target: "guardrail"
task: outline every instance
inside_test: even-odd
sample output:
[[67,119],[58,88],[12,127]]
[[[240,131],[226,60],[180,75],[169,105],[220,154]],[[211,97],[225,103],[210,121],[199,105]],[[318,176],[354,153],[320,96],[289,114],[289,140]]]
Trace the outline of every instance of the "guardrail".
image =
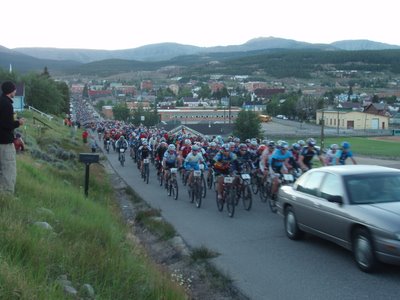
[[28,106],[28,109],[34,111],[38,113],[42,116],[46,117],[50,120],[52,120],[54,117],[39,110],[31,106]]

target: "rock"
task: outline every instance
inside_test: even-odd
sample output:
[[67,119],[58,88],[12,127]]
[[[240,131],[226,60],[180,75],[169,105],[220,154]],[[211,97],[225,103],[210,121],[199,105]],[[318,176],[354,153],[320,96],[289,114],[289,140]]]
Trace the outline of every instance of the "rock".
[[80,295],[87,298],[93,299],[95,298],[95,294],[94,289],[90,284],[85,284],[81,287],[80,291]]
[[38,227],[41,228],[48,230],[53,230],[52,226],[46,222],[35,222],[33,225]]

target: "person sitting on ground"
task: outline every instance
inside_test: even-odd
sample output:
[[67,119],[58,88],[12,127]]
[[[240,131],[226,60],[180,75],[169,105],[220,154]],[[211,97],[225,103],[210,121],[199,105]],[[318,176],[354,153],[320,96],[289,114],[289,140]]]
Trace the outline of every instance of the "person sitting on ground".
[[22,137],[20,133],[16,133],[15,137],[13,142],[17,153],[20,152],[24,151],[25,147],[24,140],[23,142]]

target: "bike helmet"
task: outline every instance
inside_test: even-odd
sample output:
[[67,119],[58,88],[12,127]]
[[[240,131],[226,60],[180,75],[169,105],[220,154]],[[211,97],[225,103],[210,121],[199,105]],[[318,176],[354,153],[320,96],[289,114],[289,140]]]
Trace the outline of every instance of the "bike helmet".
[[267,146],[263,144],[258,147],[258,152],[261,153],[267,148]]
[[201,148],[197,145],[193,145],[192,147],[192,151],[199,151],[200,149]]
[[332,144],[330,147],[331,150],[337,150],[338,149],[338,145],[336,144]]
[[345,141],[344,143],[343,141],[341,145],[343,149],[349,149],[350,147],[350,143],[349,143]]
[[239,149],[241,150],[244,149],[242,150],[247,150],[247,148],[248,148],[246,144],[242,143],[239,145]]
[[191,139],[185,139],[184,143],[190,145],[192,144],[190,140]]
[[297,151],[298,151],[302,148],[301,147],[298,143],[293,143],[292,146],[293,149]]
[[269,141],[268,144],[269,149],[270,148],[274,148],[275,146],[275,142],[273,141]]
[[147,141],[143,141],[142,144],[143,146],[147,146],[148,145]]
[[299,147],[304,147],[306,144],[304,140],[298,140],[297,143],[301,146]]
[[168,150],[171,151],[175,151],[176,150],[176,146],[174,144],[170,144],[168,147]]
[[217,146],[216,142],[212,142],[208,145],[211,147],[216,147]]
[[281,141],[279,145],[280,149],[284,149],[285,150],[289,149],[289,144],[285,141]]
[[307,139],[307,145],[310,146],[314,147],[316,144],[316,143],[315,139],[311,138],[308,138],[310,139]]
[[230,149],[230,145],[228,144],[223,144],[221,148],[224,150],[229,151]]

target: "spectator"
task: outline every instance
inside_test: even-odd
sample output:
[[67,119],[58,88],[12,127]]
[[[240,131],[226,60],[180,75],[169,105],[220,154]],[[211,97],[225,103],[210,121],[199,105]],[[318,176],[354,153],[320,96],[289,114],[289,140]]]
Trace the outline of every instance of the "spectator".
[[25,147],[24,140],[23,142],[22,137],[20,133],[16,133],[13,143],[17,153],[23,151],[24,151]]
[[1,85],[2,93],[0,100],[0,193],[9,193],[13,194],[15,190],[16,176],[17,169],[16,168],[16,151],[13,143],[14,139],[14,129],[17,128],[24,123],[23,119],[14,120],[13,99],[16,93],[16,85],[10,81],[6,81]]

